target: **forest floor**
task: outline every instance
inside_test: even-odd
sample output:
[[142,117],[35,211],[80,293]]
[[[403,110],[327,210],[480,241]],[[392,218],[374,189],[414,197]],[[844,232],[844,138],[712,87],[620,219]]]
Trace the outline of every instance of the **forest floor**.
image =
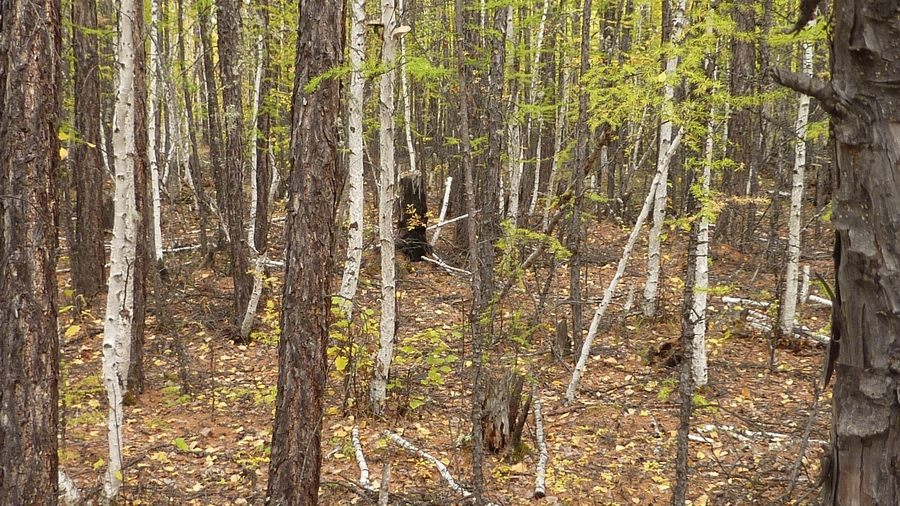
[[[671,231],[664,246],[660,314],[649,320],[634,309],[623,313],[629,287],[634,280],[639,301],[646,263],[646,240],[637,248],[611,306],[601,324],[576,400],[567,406],[564,395],[572,373],[573,359],[557,360],[549,350],[557,321],[567,317],[568,280],[566,267],[547,260],[528,272],[496,309],[487,372],[494,382],[512,368],[527,378],[525,393],[533,387],[540,399],[549,455],[545,498],[534,499],[537,452],[534,417],[527,417],[521,456],[486,455],[485,474],[490,500],[497,504],[669,505],[675,478],[676,439],[680,406],[677,388],[679,368],[667,363],[665,343],[678,342],[687,239],[681,231]],[[277,377],[277,321],[281,271],[272,270],[251,343],[242,345],[232,342],[230,280],[222,270],[225,254],[218,254],[219,270],[201,266],[196,250],[167,255],[168,284],[163,302],[151,297],[144,358],[147,388],[126,406],[124,505],[264,504]],[[390,504],[463,504],[463,497],[448,486],[432,462],[397,445],[383,434],[390,430],[441,461],[461,486],[471,489],[470,395],[472,342],[463,325],[471,302],[469,283],[432,264],[398,261],[399,318],[397,345],[385,418],[372,417],[365,402],[373,352],[377,348],[380,283],[375,236],[368,238],[355,317],[333,326],[328,398],[323,428],[321,504],[375,504],[376,495],[357,486],[360,474],[352,438],[355,426],[376,489],[385,464],[390,462]],[[747,325],[739,308],[723,304],[722,295],[772,302],[778,290],[764,241],[745,254],[723,245],[714,246],[710,272],[709,385],[695,395],[691,425],[689,498],[693,505],[802,504],[811,501],[830,427],[831,390],[822,395],[812,419],[824,348],[813,342],[772,343],[770,336]],[[97,499],[108,456],[106,437],[107,401],[100,378],[103,299],[79,312],[69,306],[62,314],[61,467],[92,501]],[[593,221],[585,251],[585,327],[589,323],[620,257],[630,227]],[[822,237],[806,247],[804,261],[827,278],[830,271],[830,238]],[[801,322],[827,336],[830,308],[806,305],[799,315]],[[436,252],[449,259],[451,230],[445,230]],[[73,300],[61,273],[62,306]],[[552,269],[554,273],[545,300],[539,296]],[[270,237],[281,237],[280,224],[272,229]]]

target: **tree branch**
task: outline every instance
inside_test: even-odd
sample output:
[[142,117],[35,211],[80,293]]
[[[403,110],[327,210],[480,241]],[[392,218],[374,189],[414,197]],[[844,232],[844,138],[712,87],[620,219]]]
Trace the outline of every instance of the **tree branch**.
[[833,115],[839,115],[838,103],[839,99],[830,82],[827,82],[812,76],[776,67],[770,67],[767,72],[777,84],[812,97],[817,99],[827,111]]

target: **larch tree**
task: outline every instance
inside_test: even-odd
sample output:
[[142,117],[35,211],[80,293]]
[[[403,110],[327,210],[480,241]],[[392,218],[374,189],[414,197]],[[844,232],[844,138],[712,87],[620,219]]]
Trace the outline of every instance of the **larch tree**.
[[78,136],[70,154],[76,191],[75,217],[75,242],[70,247],[73,285],[76,291],[89,298],[94,297],[102,291],[105,285],[105,253],[103,237],[101,208],[102,204],[104,172],[102,158],[100,132],[100,73],[97,28],[97,12],[95,0],[72,2],[72,44],[74,60],[74,126]]
[[286,229],[286,267],[282,304],[278,383],[267,496],[271,505],[311,505],[317,503],[321,465],[321,426],[326,383],[328,332],[331,320],[330,277],[334,264],[333,252],[336,208],[343,177],[339,168],[338,145],[341,90],[340,80],[326,74],[343,65],[345,19],[343,2],[323,0],[300,0],[295,82],[291,126],[291,167]]
[[[896,238],[900,237],[900,127],[900,49],[900,4],[883,0],[837,0],[832,4],[831,81],[779,69],[771,71],[776,81],[795,90],[815,97],[830,114],[837,184],[833,201],[835,284],[831,340],[827,354],[825,378],[835,375],[831,448],[823,466],[824,505],[894,506],[900,496],[900,473],[896,472],[900,445],[900,399],[900,247]],[[803,29],[819,2],[811,1],[801,4],[802,16],[794,29]]]
[[59,128],[62,66],[61,9],[59,0],[4,0],[0,6],[0,135],[0,463],[0,504],[56,505],[58,501],[58,395],[59,349],[56,269],[58,241],[57,179],[60,161]]
[[236,325],[241,325],[250,297],[252,286],[252,277],[249,270],[249,256],[247,244],[243,240],[245,207],[243,185],[243,167],[245,156],[242,97],[243,38],[241,24],[241,11],[242,3],[238,0],[216,0],[219,66],[222,80],[222,99],[224,110],[225,144],[224,175],[223,188],[225,195],[222,201],[226,208],[220,210],[224,215],[229,233],[234,297],[233,305]]

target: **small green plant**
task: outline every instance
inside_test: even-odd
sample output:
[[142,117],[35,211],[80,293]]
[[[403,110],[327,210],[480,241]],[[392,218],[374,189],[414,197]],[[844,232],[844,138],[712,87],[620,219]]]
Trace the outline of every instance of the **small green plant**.
[[674,391],[676,384],[675,378],[667,378],[660,384],[660,388],[657,394],[657,398],[661,401],[666,401]]

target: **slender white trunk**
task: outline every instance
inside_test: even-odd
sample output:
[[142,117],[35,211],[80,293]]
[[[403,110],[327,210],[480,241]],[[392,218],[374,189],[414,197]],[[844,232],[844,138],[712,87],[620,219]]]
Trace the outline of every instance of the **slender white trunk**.
[[[521,141],[522,128],[520,110],[518,102],[519,94],[517,85],[509,97],[509,114],[507,124],[507,160],[509,176],[509,202],[505,214],[514,228],[518,220],[520,191],[523,168],[524,147]],[[516,44],[514,36],[513,10],[509,7],[506,11],[506,24],[505,28],[506,48],[507,53],[506,61],[511,64],[515,61],[514,54]],[[510,69],[510,74],[514,73],[516,69]],[[504,212],[501,208],[501,217]]]
[[[795,157],[792,176],[791,203],[789,221],[788,250],[784,294],[782,302],[780,327],[783,335],[792,336],[798,297],[798,277],[801,241],[801,217],[804,188],[804,176],[806,161],[806,138],[810,99],[808,95],[801,93],[795,126]],[[813,46],[808,43],[802,43],[802,72],[808,76],[812,75]]]
[[453,177],[448,177],[445,183],[445,190],[441,209],[437,225],[434,232],[430,243],[433,248],[436,245],[441,231],[448,207],[452,187]]
[[[708,266],[709,244],[709,218],[707,212],[701,212],[697,224],[697,243],[695,253],[694,280],[692,312],[693,321],[693,340],[691,358],[692,374],[695,386],[702,387],[708,384],[708,365],[706,345],[706,331],[709,279]],[[715,107],[711,107],[710,114],[707,124],[707,136],[705,142],[705,160],[702,178],[702,191],[703,207],[707,205],[706,201],[710,198],[710,184],[714,159],[716,115]],[[705,64],[709,76],[716,81],[718,73],[712,58],[707,54]],[[707,22],[706,35],[713,36],[712,24]]]
[[[625,270],[629,258],[641,229],[648,215],[655,196],[657,187],[666,182],[659,167],[652,182],[647,196],[618,264],[616,272],[605,291],[604,296],[594,315],[591,323],[566,393],[566,402],[568,403],[574,400],[575,394],[586,366],[587,360],[590,354],[590,349],[598,331],[600,322],[611,301],[620,280]],[[680,130],[667,150],[666,157],[671,157],[680,143],[683,135],[683,130]]]
[[[653,214],[653,225],[649,233],[648,246],[648,273],[642,303],[642,309],[645,316],[652,317],[656,314],[659,285],[660,255],[660,238],[666,214],[667,192],[667,184],[661,184],[657,186]],[[671,82],[677,68],[678,60],[677,56],[671,56],[666,60],[665,71],[667,82],[664,86],[664,94],[661,114],[663,121],[659,128],[659,144],[657,164],[657,171],[662,173],[664,181],[667,181],[669,165],[671,158],[666,156],[672,138],[674,109],[674,86]],[[677,44],[680,40],[685,22],[684,14],[686,6],[686,0],[678,0],[672,14],[672,44]]]
[[375,370],[371,390],[373,408],[376,414],[380,415],[384,413],[386,393],[386,386],[393,354],[393,343],[395,335],[395,316],[396,298],[395,275],[395,245],[393,235],[394,184],[394,126],[393,122],[394,106],[394,76],[395,42],[392,35],[395,25],[395,13],[394,0],[382,0],[381,7],[383,29],[382,64],[386,70],[380,80],[380,150],[381,182],[379,192],[379,232],[381,245],[382,295],[379,349],[376,356]]
[[[410,164],[410,170],[418,172],[418,168],[415,149],[411,131],[411,98],[409,93],[408,78],[406,68],[406,58],[407,54],[405,41],[405,37],[400,37],[400,47],[402,62],[400,66],[401,88],[401,97],[403,102],[405,134]],[[397,10],[400,10],[401,19],[405,13],[404,0],[397,0]]]
[[[250,147],[251,158],[250,165],[254,174],[249,178],[251,183],[251,196],[250,215],[248,223],[247,241],[251,254],[251,261],[254,279],[253,287],[239,332],[242,341],[247,343],[255,317],[262,290],[263,274],[261,263],[266,259],[256,250],[255,237],[255,229],[257,216],[259,212],[259,191],[268,191],[268,188],[259,189],[255,172],[258,168],[258,151],[256,147],[258,143],[258,131],[255,127],[251,128]],[[265,60],[264,55],[263,36],[259,35],[257,39],[257,65],[254,82],[252,106],[252,116],[255,126],[258,115],[261,96],[261,86]]]
[[[563,69],[561,90],[559,107],[557,113],[554,138],[554,150],[548,182],[547,195],[549,197],[554,196],[556,180],[559,164],[562,145],[563,132],[566,119],[569,81],[570,77],[570,58],[566,57]],[[532,197],[532,206],[535,206],[537,201],[540,165],[536,164],[535,187]],[[547,228],[550,216],[550,205],[545,205],[544,210],[543,223],[543,227]]]
[[[550,1],[545,1],[543,6],[541,19],[534,48],[535,52],[533,61],[531,77],[527,98],[530,104],[534,105],[538,102],[543,102],[543,95],[538,96],[537,89],[540,73],[539,68],[543,45],[543,41]],[[529,207],[529,215],[533,215],[536,208],[540,177],[542,143],[540,138],[543,124],[543,115],[539,115],[537,122],[537,138],[535,152],[534,186]],[[533,126],[534,120],[533,115],[529,114],[527,120],[525,137],[527,143],[533,138]],[[524,159],[524,144],[520,142],[520,159]],[[523,166],[520,170],[520,178],[524,168]]]
[[[693,325],[693,341],[691,358],[694,383],[697,387],[705,386],[708,382],[708,363],[705,342],[706,334],[707,302],[708,288],[709,220],[707,215],[704,211],[698,219],[697,241],[694,267],[695,271],[694,280],[692,317],[695,318]],[[706,156],[702,178],[702,193],[704,197],[709,197],[711,172],[713,157],[715,125],[714,114],[710,115],[707,126],[707,135],[705,148]]]
[[108,431],[109,462],[104,481],[104,492],[107,500],[115,501],[121,488],[124,444],[123,435],[124,414],[123,395],[126,390],[131,353],[131,339],[134,302],[133,297],[136,238],[136,215],[134,179],[136,151],[135,147],[134,26],[135,7],[133,0],[121,0],[119,5],[118,26],[119,33],[116,58],[118,69],[118,87],[116,95],[112,140],[115,170],[114,220],[111,244],[108,289],[102,349],[102,376],[108,399],[109,410],[107,427]]
[[151,0],[150,40],[148,53],[149,67],[149,87],[147,101],[148,106],[147,113],[148,154],[151,177],[152,213],[152,229],[154,260],[161,261],[163,257],[163,249],[161,233],[161,206],[159,162],[158,157],[157,128],[159,112],[158,104],[159,94],[159,31],[158,24],[160,13],[160,0]]
[[364,187],[363,170],[364,150],[362,110],[364,97],[364,78],[362,71],[365,53],[365,0],[351,0],[350,5],[351,13],[349,50],[351,67],[348,102],[348,182],[349,220],[348,245],[338,303],[345,317],[349,320],[352,316],[353,300],[357,290],[363,243],[364,212]]

